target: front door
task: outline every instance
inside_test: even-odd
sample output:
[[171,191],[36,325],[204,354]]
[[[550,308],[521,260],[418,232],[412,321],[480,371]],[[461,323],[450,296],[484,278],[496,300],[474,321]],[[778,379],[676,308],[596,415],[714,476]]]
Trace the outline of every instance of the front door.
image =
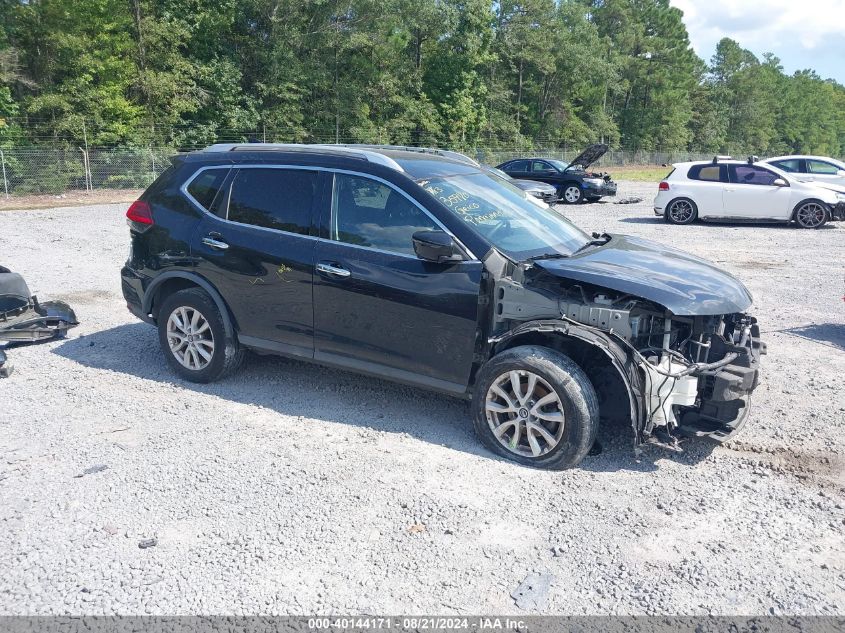
[[743,164],[728,164],[729,182],[725,186],[723,199],[724,203],[724,216],[729,217],[755,219],[787,219],[790,215],[791,189],[787,186],[773,185],[774,181],[780,178],[776,173],[757,165]]
[[419,383],[447,391],[462,392],[468,382],[474,351],[482,264],[477,261],[437,264],[418,259],[413,251],[412,234],[419,230],[438,230],[442,228],[429,214],[397,188],[383,181],[360,175],[335,173],[331,207],[325,209],[328,235],[317,244],[314,285],[315,353],[316,359],[408,382]]
[[259,166],[243,166],[234,170],[212,210],[214,215],[206,214],[193,239],[192,252],[198,256],[198,271],[218,289],[232,312],[241,339],[245,344],[310,358],[313,354],[313,321],[312,284],[316,238],[310,235],[320,175],[317,171]]

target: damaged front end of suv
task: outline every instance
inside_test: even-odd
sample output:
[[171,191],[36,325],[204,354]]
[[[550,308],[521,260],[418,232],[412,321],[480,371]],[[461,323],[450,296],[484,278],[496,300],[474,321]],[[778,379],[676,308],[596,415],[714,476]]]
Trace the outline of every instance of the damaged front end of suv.
[[597,236],[582,252],[566,257],[543,257],[517,262],[492,251],[485,261],[490,306],[486,353],[496,353],[511,346],[536,342],[556,345],[585,369],[597,391],[602,418],[630,417],[637,445],[650,442],[675,445],[676,435],[707,436],[723,442],[741,429],[748,415],[750,395],[760,382],[760,358],[765,352],[756,319],[745,312],[753,302],[746,288],[735,278],[700,258],[644,240],[621,236]]

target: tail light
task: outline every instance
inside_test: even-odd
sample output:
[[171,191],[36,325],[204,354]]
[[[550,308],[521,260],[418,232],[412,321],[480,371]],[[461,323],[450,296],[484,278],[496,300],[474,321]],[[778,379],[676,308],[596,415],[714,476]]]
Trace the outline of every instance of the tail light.
[[146,225],[154,225],[150,205],[146,202],[139,200],[137,200],[130,206],[126,214],[127,219],[130,223],[134,223]]
[[670,189],[669,183],[665,181],[663,181],[659,183],[659,191],[669,191]]

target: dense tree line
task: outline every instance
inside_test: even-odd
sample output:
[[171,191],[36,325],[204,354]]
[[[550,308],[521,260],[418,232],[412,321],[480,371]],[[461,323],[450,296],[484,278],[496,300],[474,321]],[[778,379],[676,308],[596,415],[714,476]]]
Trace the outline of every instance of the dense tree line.
[[245,0],[0,0],[0,144],[192,147],[219,140],[333,141],[504,147],[526,146],[573,147],[597,140],[628,149],[665,150],[845,153],[845,87],[808,71],[785,76],[778,59],[769,53],[761,60],[729,38],[721,41],[709,65],[691,49],[681,12],[662,0]]

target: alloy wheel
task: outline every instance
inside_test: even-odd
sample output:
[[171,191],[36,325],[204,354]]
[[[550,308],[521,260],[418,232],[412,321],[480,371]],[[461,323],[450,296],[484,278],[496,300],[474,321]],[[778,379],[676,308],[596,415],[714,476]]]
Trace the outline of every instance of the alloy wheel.
[[809,228],[816,228],[824,224],[826,216],[826,209],[821,205],[815,202],[811,202],[803,205],[799,208],[796,214],[796,220],[802,227]]
[[564,191],[564,199],[569,203],[573,204],[578,202],[581,198],[581,191],[577,186],[571,185],[566,187]]
[[565,417],[560,398],[548,382],[538,375],[529,371],[515,370],[503,374],[493,381],[486,395],[485,410],[487,421],[494,436],[500,444],[510,451],[522,456],[537,458],[552,451],[560,442],[564,431]]
[[173,310],[168,318],[166,332],[167,339],[170,350],[179,363],[189,370],[199,371],[207,367],[212,360],[215,349],[214,337],[207,319],[195,307],[183,306]]
[[685,200],[676,200],[670,207],[668,212],[670,219],[679,224],[685,224],[691,221],[694,215],[694,211],[691,203]]

